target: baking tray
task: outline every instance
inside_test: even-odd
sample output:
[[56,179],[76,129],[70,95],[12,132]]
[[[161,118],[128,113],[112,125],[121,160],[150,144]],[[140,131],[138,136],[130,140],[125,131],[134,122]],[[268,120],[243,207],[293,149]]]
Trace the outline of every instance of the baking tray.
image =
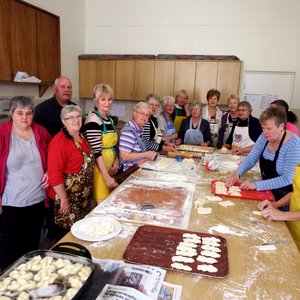
[[[218,196],[225,197],[242,199],[247,200],[256,200],[260,201],[267,200],[273,201],[275,199],[273,194],[270,190],[264,191],[242,190],[241,191],[241,196],[236,196],[228,194],[222,193],[217,193],[216,190],[216,182],[226,182],[222,180],[212,180],[212,190],[213,194]],[[233,186],[240,186],[241,183],[240,182],[236,182]]]
[[[138,228],[135,233],[123,255],[123,259],[129,262],[142,264],[146,264],[161,267],[168,270],[177,271],[214,277],[224,277],[228,275],[229,271],[228,260],[227,243],[226,239],[220,236],[197,232],[183,230],[170,228],[147,225],[145,225]],[[218,262],[213,264],[219,271],[212,273],[197,270],[197,265],[207,264],[196,261],[197,256],[200,255],[202,242],[196,247],[197,255],[193,257],[196,262],[190,263],[184,263],[192,268],[192,271],[184,271],[172,268],[171,265],[173,262],[171,257],[176,255],[176,248],[180,242],[183,242],[183,233],[195,234],[200,237],[214,237],[220,239],[220,257],[216,258]]]
[[[55,259],[68,259],[72,263],[77,264],[75,263],[80,263],[84,266],[87,266],[91,268],[91,272],[87,279],[86,280],[73,297],[72,300],[81,299],[81,295],[82,295],[89,284],[93,273],[94,271],[94,265],[92,261],[86,257],[71,255],[64,253],[57,252],[49,250],[37,250],[28,253],[24,255],[16,261],[9,267],[0,275],[0,282],[7,277],[8,277],[11,272],[15,270],[20,265],[24,263],[26,263],[32,259],[37,256],[41,256],[41,258],[43,258],[47,256],[53,257]],[[11,299],[16,299],[17,297],[13,298]],[[63,283],[65,285],[64,280]],[[1,291],[0,294],[1,296]]]
[[216,150],[215,149],[214,147],[208,147],[193,145],[185,144],[181,144],[183,145],[179,145],[176,150],[179,151],[197,152],[204,153],[212,153]]

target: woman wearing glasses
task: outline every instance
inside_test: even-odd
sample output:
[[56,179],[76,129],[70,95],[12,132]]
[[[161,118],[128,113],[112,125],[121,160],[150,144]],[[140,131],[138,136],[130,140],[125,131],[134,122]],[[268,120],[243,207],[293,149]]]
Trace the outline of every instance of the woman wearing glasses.
[[146,145],[143,140],[143,127],[147,122],[151,114],[151,109],[148,103],[142,102],[138,102],[133,108],[133,116],[131,120],[123,127],[120,133],[119,142],[119,152],[123,171],[125,171],[130,167],[137,164],[145,159],[150,160],[154,160],[158,154],[154,151],[147,151]]
[[108,114],[112,106],[113,100],[113,92],[111,87],[106,84],[97,84],[94,88],[94,110],[87,116],[83,130],[87,139],[95,154],[96,164],[94,168],[93,179],[93,198],[98,202],[103,201],[110,193],[112,188],[116,187],[117,183],[112,176],[119,170],[119,160],[117,156],[115,147],[117,143],[118,137],[113,120],[110,118]]
[[11,120],[0,125],[0,143],[1,147],[0,156],[0,264],[0,272],[2,271],[17,259],[28,252],[38,249],[41,231],[44,219],[44,215],[46,192],[48,185],[48,176],[46,172],[46,164],[47,148],[50,141],[51,137],[45,128],[33,122],[34,106],[30,98],[24,97],[16,97],[11,101],[9,110]]
[[246,101],[243,101],[238,104],[237,112],[238,110],[238,120],[233,127],[224,147],[231,149],[233,154],[242,154],[249,153],[253,147],[256,141],[262,132],[261,126],[258,119],[251,115],[252,109],[250,103]]
[[81,219],[93,208],[92,193],[92,185],[94,161],[94,155],[80,130],[82,125],[82,111],[80,107],[75,105],[66,105],[61,112],[61,118],[64,128],[57,134],[53,138],[48,148],[48,162],[49,188],[48,192],[50,207],[54,209],[54,219],[55,227],[52,232],[56,232],[55,237],[58,240],[68,232],[72,224]]

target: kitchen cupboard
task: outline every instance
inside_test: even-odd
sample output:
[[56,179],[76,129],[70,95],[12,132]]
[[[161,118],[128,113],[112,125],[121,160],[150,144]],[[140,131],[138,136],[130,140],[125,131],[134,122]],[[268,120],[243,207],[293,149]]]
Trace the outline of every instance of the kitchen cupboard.
[[157,94],[161,96],[169,95],[174,96],[174,77],[175,65],[175,61],[165,60],[156,60],[155,62],[154,83],[154,92]]
[[9,52],[9,27],[5,25],[8,24],[8,9],[7,0],[0,0],[0,29],[1,27],[0,34],[0,64],[1,68],[0,75],[0,81],[9,81],[11,78],[11,68]]
[[176,61],[175,64],[174,86],[174,95],[177,95],[176,94],[179,90],[184,89],[186,90],[188,95],[189,95],[189,101],[193,100],[194,98],[195,77],[196,63],[195,61]]
[[90,60],[79,60],[79,92],[81,98],[93,98],[93,89],[97,83],[102,83],[109,84],[112,88],[115,93],[115,61],[113,60],[102,61]]
[[116,94],[115,98],[121,100],[144,100],[146,96],[149,92],[153,92],[154,72],[154,61],[144,60],[116,60]]
[[60,75],[60,21],[59,17],[38,8],[25,2],[16,0],[0,0],[0,23],[1,27],[0,38],[1,45],[0,54],[1,71],[0,78],[0,82],[12,83],[17,71],[27,72],[29,76],[35,76],[41,79],[40,89],[40,93],[46,89],[48,85],[53,84],[54,80]]
[[[174,96],[179,89],[186,89],[189,95],[189,102],[195,99],[200,100],[205,104],[207,91],[212,88],[219,89],[221,93],[220,104],[226,104],[228,96],[233,93],[239,94],[239,88],[241,61],[237,60],[212,60],[164,59],[141,59],[116,58],[109,56],[111,60],[105,60],[106,55],[99,55],[101,59],[97,60],[97,56],[93,56],[93,60],[89,60],[89,55],[83,55],[79,57],[80,75],[80,97],[85,98],[91,98],[90,92],[91,86],[97,82],[97,71],[100,68],[95,66],[102,62],[102,74],[110,74],[112,83],[115,77],[115,99],[122,100],[144,100],[146,95],[151,92],[155,92],[162,97],[166,95],[170,95]],[[111,65],[106,65],[109,61]],[[88,85],[89,91],[86,91]]]

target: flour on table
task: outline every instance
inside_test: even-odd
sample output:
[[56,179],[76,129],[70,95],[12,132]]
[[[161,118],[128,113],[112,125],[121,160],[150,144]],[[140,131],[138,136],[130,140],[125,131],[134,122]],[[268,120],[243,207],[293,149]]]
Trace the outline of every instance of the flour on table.
[[199,265],[197,266],[197,270],[207,272],[214,273],[212,272],[216,272],[219,270],[216,267],[211,265],[207,265],[203,264],[204,265]]
[[173,262],[180,262],[189,263],[193,263],[195,260],[194,259],[190,257],[180,256],[172,256],[172,258],[171,258]]
[[175,262],[171,264],[171,267],[175,269],[187,271],[192,271],[192,268],[189,266],[185,265],[181,263],[179,263]]
[[236,205],[233,203],[233,202],[228,200],[229,201],[224,201],[218,203],[222,206],[225,207]]
[[212,212],[212,208],[208,207],[201,207],[197,208],[197,213],[200,214],[211,214]]
[[212,264],[217,263],[217,260],[215,258],[203,256],[201,255],[200,255],[195,259],[198,261]]

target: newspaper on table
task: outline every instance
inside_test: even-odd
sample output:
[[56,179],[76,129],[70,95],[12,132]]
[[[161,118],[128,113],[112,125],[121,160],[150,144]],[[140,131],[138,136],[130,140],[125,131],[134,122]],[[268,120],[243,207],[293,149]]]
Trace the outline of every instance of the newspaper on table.
[[98,299],[122,299],[135,300],[133,299],[142,300],[142,299],[149,300],[153,299],[166,300],[179,300],[181,296],[181,286],[173,285],[163,281],[167,271],[161,268],[147,265],[141,265],[131,264],[118,260],[97,259],[93,258],[94,262],[100,265],[105,274],[107,284],[97,298]]

